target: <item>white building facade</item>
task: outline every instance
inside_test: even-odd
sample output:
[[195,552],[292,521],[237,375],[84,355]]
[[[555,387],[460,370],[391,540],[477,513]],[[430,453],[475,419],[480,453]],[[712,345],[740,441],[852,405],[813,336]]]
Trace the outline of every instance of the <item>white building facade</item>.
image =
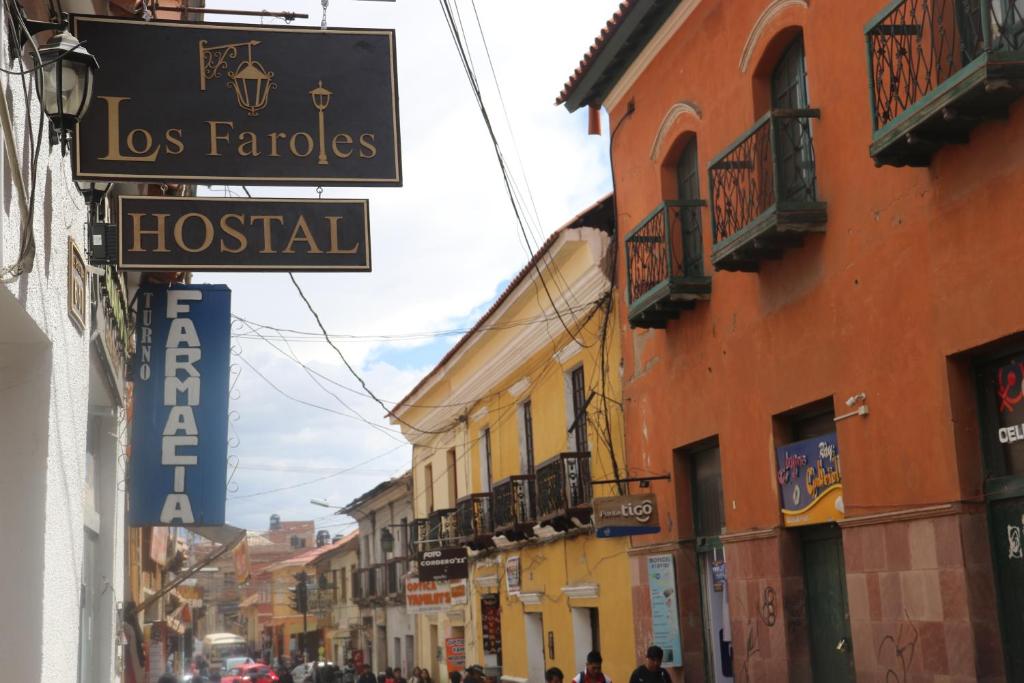
[[[405,674],[415,665],[415,619],[406,612],[405,597],[405,582],[412,560],[408,533],[413,517],[411,473],[407,472],[372,489],[343,508],[342,512],[355,518],[359,525],[359,568],[356,573],[353,593],[360,608],[360,618],[358,650],[362,650],[362,659],[376,672],[382,672],[386,667],[401,668]],[[390,542],[383,541],[390,536]]]
[[[87,207],[71,176],[70,159],[49,143],[48,123],[41,115],[32,75],[0,75],[5,97],[0,102],[0,346],[0,458],[5,472],[0,479],[0,535],[9,551],[0,562],[0,602],[6,609],[0,632],[0,656],[6,679],[21,681],[61,680],[100,683],[120,680],[120,652],[117,647],[118,609],[124,598],[124,465],[125,421],[124,368],[127,341],[124,283],[86,266],[85,250]],[[5,26],[12,20],[5,2],[0,10]],[[4,30],[0,47],[6,54],[10,34]],[[4,61],[9,68],[20,69],[25,62]]]

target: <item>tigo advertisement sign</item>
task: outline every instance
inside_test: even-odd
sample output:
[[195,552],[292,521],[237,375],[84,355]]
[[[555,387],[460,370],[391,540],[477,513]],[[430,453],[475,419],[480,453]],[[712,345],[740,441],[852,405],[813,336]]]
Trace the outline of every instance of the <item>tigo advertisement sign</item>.
[[133,368],[134,409],[131,458],[129,462],[129,523],[133,526],[207,526],[224,524],[226,488],[230,337],[230,290],[224,285],[181,285],[163,286],[143,285],[138,292],[136,359]]
[[657,503],[653,494],[618,496],[597,498],[593,499],[593,505],[596,534],[597,538],[605,538],[656,533],[660,532]]

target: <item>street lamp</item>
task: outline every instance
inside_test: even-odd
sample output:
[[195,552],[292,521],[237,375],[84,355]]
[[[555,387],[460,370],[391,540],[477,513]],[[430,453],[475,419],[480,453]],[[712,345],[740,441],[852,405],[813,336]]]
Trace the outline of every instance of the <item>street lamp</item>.
[[382,551],[385,555],[390,554],[394,551],[394,537],[388,527],[382,528],[380,542]]
[[75,180],[79,190],[82,194],[90,210],[90,221],[98,221],[103,219],[103,200],[113,183],[106,181],[84,180]]
[[328,165],[326,150],[324,112],[329,105],[332,92],[323,87],[322,81],[318,81],[318,87],[310,91],[313,103],[318,112],[319,140],[319,146],[318,165]]
[[69,132],[87,111],[92,97],[94,73],[99,67],[98,61],[86,49],[74,35],[65,30],[55,34],[43,47],[33,54],[40,75],[36,80],[37,93],[44,111],[50,119],[51,127],[50,141],[52,146],[60,141],[62,154],[66,154]]

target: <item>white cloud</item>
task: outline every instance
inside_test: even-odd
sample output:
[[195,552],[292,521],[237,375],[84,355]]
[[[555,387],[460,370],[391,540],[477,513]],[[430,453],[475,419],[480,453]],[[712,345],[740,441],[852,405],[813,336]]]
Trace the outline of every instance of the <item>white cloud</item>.
[[[369,197],[374,271],[368,274],[299,274],[298,279],[332,334],[404,334],[472,325],[466,315],[491,301],[499,284],[519,270],[528,257],[503,187],[495,155],[436,1],[398,0],[393,3],[332,0],[328,21],[333,26],[394,26],[397,31],[402,140],[405,186],[398,189],[326,188],[325,196]],[[572,115],[552,104],[563,83],[619,3],[615,0],[476,0],[540,221],[539,240],[610,189],[606,137],[587,137],[585,114]],[[344,504],[384,478],[381,470],[396,474],[409,466],[410,449],[362,422],[300,404],[281,395],[242,361],[236,401],[239,467],[233,476],[228,508],[230,523],[263,529],[271,512],[286,518],[315,518],[328,512],[308,504],[311,497]],[[343,342],[338,345],[378,396],[398,400],[433,366],[455,337],[445,341]],[[316,325],[285,275],[278,274],[203,274],[196,280],[229,283],[236,315],[278,327],[314,331]],[[243,357],[282,390],[299,399],[343,412],[350,412],[309,378],[302,368],[260,340],[238,340]],[[519,184],[523,176],[508,132],[469,0],[458,2],[486,102]],[[352,389],[360,389],[327,344],[292,343],[293,351],[313,368]],[[362,395],[322,382],[363,417],[390,430],[380,407]],[[319,23],[319,2],[266,1],[260,7],[310,12],[308,23]],[[313,188],[251,188],[255,195],[316,197]],[[254,496],[261,491],[296,485],[374,459],[354,470],[312,485]],[[209,0],[210,8],[252,8],[249,0]]]

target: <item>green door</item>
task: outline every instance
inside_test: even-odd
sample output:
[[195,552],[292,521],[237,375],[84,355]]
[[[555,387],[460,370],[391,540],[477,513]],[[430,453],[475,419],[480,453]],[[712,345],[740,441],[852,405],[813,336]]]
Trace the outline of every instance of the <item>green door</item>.
[[989,501],[989,521],[992,532],[995,569],[1000,610],[1000,617],[1007,668],[1008,680],[1019,680],[1024,674],[1024,649],[1018,646],[1024,639],[1024,497]]
[[855,680],[851,639],[841,532],[835,524],[806,527],[801,532],[810,648],[814,681],[837,683]]

